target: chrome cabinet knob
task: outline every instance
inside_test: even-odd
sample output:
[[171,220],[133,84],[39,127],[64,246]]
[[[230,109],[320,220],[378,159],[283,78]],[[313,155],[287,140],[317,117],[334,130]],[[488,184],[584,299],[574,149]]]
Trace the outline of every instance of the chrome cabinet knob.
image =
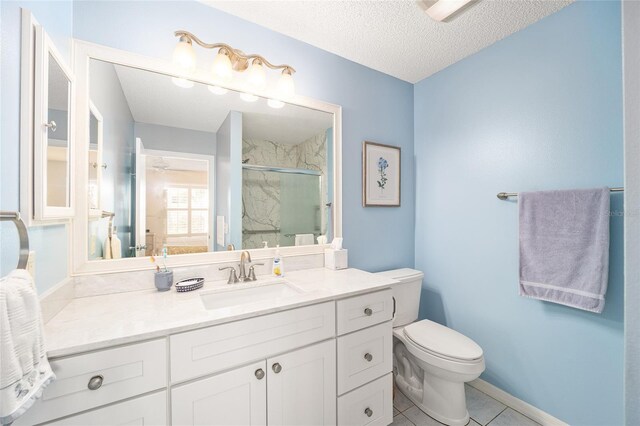
[[282,370],[282,366],[278,363],[274,363],[272,367],[273,370],[276,374],[281,372]]
[[255,371],[255,375],[258,380],[260,380],[264,378],[265,377],[265,373],[263,369],[260,368]]
[[366,353],[364,356],[364,359],[369,362],[371,362],[373,358],[373,357],[370,353]]
[[55,121],[51,120],[49,123],[45,123],[44,126],[48,128],[53,132],[55,132],[57,129],[57,125]]
[[102,386],[104,378],[102,375],[96,375],[91,378],[88,383],[88,389],[91,390],[96,390],[100,388]]
[[368,407],[364,410],[364,414],[365,413],[367,417],[372,417],[373,413],[373,411]]
[[371,308],[365,308],[364,310],[364,314],[367,316],[371,316],[373,312]]

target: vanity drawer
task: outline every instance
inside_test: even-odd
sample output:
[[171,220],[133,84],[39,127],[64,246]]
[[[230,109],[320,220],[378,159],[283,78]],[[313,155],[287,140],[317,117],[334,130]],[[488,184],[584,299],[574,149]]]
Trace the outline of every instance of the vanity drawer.
[[136,398],[97,409],[78,415],[69,417],[50,423],[46,423],[46,425],[54,426],[87,426],[102,425],[106,426],[113,425],[167,425],[167,391],[162,391],[157,393]]
[[336,305],[337,313],[337,329],[338,335],[345,334],[386,321],[391,320],[393,315],[393,302],[392,291],[389,289],[337,301]]
[[[50,365],[58,378],[46,387],[41,398],[14,424],[19,425],[31,425],[54,419],[165,387],[167,383],[166,339],[161,339],[153,341],[53,360]],[[96,390],[89,389],[89,384],[92,380]]]
[[393,391],[393,378],[392,373],[390,373],[376,380],[350,392],[338,398],[338,424],[342,426],[387,426],[393,422],[393,399],[392,395]]
[[338,394],[341,395],[392,371],[392,325],[390,321],[379,325],[344,336],[339,337],[337,346],[338,376]]
[[330,338],[335,336],[335,314],[334,301],[238,321],[170,336],[171,370],[171,382],[176,383],[204,375],[222,371]]

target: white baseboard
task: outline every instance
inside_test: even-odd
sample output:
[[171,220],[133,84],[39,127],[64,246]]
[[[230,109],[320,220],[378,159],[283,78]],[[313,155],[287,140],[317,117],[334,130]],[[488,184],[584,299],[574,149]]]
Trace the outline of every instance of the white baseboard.
[[541,410],[519,399],[499,388],[481,379],[477,379],[467,383],[471,386],[519,412],[527,417],[544,426],[568,426],[568,424]]

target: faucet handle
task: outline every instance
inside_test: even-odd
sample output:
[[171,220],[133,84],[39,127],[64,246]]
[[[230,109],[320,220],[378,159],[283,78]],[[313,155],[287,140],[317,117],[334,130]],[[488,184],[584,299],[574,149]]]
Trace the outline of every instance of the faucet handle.
[[230,266],[226,267],[223,267],[219,268],[220,271],[229,269],[230,270],[230,274],[228,279],[227,284],[231,284],[238,283],[238,279],[235,268],[236,267]]
[[251,281],[256,281],[257,279],[255,273],[255,269],[254,271],[255,266],[261,266],[265,264],[263,263],[255,263],[251,265],[249,269],[249,274],[248,279]]

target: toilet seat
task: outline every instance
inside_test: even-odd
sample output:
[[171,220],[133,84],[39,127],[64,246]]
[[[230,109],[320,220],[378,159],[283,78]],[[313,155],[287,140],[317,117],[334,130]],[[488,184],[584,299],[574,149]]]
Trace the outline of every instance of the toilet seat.
[[403,332],[406,338],[419,347],[423,351],[431,355],[443,359],[463,363],[474,363],[483,358],[483,352],[481,347],[471,339],[458,332],[447,327],[429,320],[424,320],[405,326]]

